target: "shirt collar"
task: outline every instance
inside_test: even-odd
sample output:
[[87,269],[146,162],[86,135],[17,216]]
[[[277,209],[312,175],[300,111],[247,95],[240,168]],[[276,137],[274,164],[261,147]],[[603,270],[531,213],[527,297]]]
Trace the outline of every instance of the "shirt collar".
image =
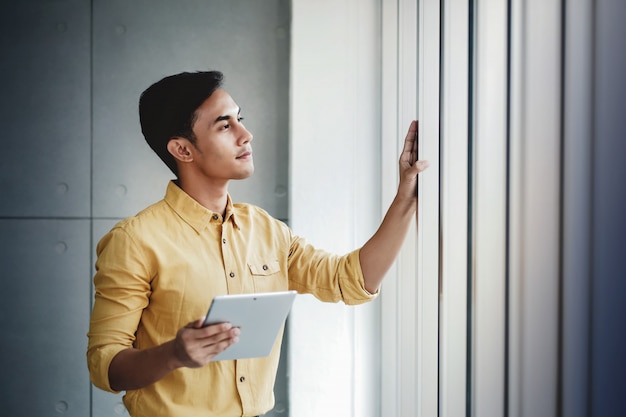
[[[174,181],[169,181],[164,199],[169,206],[187,223],[199,233],[211,223],[222,223],[221,214],[213,212],[200,204],[179,187]],[[230,221],[235,228],[239,229],[236,220],[235,210],[230,195],[228,195],[224,222]]]

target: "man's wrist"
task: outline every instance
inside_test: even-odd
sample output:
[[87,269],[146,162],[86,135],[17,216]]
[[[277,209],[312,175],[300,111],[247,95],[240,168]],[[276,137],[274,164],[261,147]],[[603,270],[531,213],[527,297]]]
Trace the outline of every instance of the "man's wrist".
[[417,198],[415,195],[407,196],[400,192],[398,192],[395,197],[391,205],[394,206],[399,210],[404,213],[415,213],[417,206]]

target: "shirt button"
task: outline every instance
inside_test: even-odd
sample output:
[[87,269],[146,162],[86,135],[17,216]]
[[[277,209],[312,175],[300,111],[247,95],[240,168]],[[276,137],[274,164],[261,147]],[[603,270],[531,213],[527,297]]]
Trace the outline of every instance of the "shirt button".
[[218,220],[219,218],[220,217],[216,214],[213,214],[212,219],[214,220]]
[[226,239],[224,239],[222,240],[223,244],[226,244]]
[[245,377],[243,376],[240,377],[240,382],[243,382],[241,383],[245,382]]
[[263,265],[262,268],[263,270],[267,271],[268,270],[268,266],[267,265]]
[[230,272],[229,276],[232,278],[236,277],[235,276],[235,273],[234,272]]

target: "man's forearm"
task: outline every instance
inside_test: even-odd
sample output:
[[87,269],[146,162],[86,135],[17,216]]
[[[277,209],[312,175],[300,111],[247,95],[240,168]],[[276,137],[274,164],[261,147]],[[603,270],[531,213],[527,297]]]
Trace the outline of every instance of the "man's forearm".
[[113,359],[109,367],[109,385],[115,390],[130,390],[142,388],[158,381],[174,370],[183,367],[198,368],[204,366],[210,362],[212,358],[239,340],[240,330],[229,323],[221,323],[203,327],[204,317],[196,321],[191,322],[177,332],[176,338],[161,345],[146,349],[126,349],[117,354]]
[[371,293],[375,293],[378,289],[385,275],[395,260],[400,250],[405,239],[412,220],[415,216],[416,208],[416,199],[411,199],[407,200],[396,196],[389,208],[379,228],[376,232],[365,244],[361,249],[360,254],[360,262],[363,273],[365,286],[366,290]]
[[139,389],[151,385],[164,377],[178,367],[173,359],[173,341],[149,349],[141,350],[132,348],[121,351],[113,358],[109,367],[109,383],[112,389],[118,391]]

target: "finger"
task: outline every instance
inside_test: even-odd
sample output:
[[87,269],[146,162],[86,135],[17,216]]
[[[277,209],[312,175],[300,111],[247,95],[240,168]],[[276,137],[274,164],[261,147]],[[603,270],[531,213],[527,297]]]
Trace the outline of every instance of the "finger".
[[417,136],[417,121],[415,120],[413,121],[412,121],[407,132],[405,139],[404,145],[403,152],[411,152],[415,143]]
[[238,342],[238,338],[233,338],[226,340],[213,345],[210,348],[206,349],[208,355],[209,360],[222,352],[234,344]]
[[232,324],[228,322],[223,322],[225,323],[214,324],[204,327],[200,335],[201,338],[209,338],[221,333],[227,332],[233,328]]
[[194,322],[189,323],[183,330],[181,336],[184,339],[190,342],[195,341],[204,344],[204,340],[212,337],[218,334],[229,331],[232,327],[231,323],[226,322],[224,323],[215,324],[203,327],[197,327],[198,322],[203,324],[203,321],[199,320]]
[[418,155],[419,135],[419,121],[416,121],[415,136],[414,134],[415,139],[413,144],[412,155],[412,159],[413,163],[418,161]]
[[[231,327],[230,323],[223,323],[199,329],[185,327],[180,330],[177,336],[175,346],[175,355],[185,366],[192,367],[203,366],[209,359],[239,340],[240,329]],[[206,335],[207,331],[209,335]]]
[[212,347],[214,351],[216,346],[225,346],[227,347],[239,341],[240,329],[236,328],[233,328],[228,331],[220,333],[212,336],[212,337],[204,339],[202,347],[206,349]]
[[418,123],[415,119],[410,125],[405,138],[402,154],[400,159],[401,163],[411,166],[417,158],[417,131]]

